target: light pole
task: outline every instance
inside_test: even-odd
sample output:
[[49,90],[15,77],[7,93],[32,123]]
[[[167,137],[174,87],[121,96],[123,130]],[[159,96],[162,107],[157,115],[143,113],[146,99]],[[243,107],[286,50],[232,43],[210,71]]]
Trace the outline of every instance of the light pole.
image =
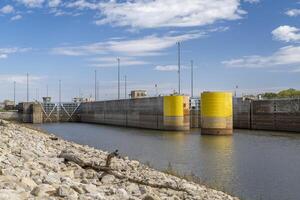
[[118,99],[120,99],[120,58],[118,58]]
[[125,95],[125,99],[127,99],[127,76],[125,74],[125,86],[124,90],[125,94],[123,95]]
[[97,101],[97,70],[95,70],[95,84],[94,82],[95,86],[94,85],[95,89],[94,87],[95,92],[94,90],[95,94],[95,101]]
[[14,105],[16,105],[16,81],[14,81]]
[[193,86],[193,71],[194,65],[193,67],[194,63],[192,59],[191,61],[191,97],[195,96],[194,95]]
[[61,80],[59,80],[59,99],[58,112],[58,122],[60,120],[60,116],[61,104]]
[[178,93],[181,94],[181,51],[180,53],[181,49],[181,43],[179,42],[177,42],[178,48]]
[[29,75],[27,72],[27,102],[29,102]]
[[234,96],[237,97],[238,84],[237,86],[236,84]]
[[49,97],[48,90],[48,85],[46,85],[46,97]]

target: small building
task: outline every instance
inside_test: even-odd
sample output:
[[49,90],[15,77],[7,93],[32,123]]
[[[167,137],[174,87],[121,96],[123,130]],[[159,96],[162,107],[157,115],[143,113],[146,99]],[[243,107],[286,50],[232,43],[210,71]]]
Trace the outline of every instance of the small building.
[[74,97],[73,100],[74,103],[79,103],[83,102],[83,99],[85,98],[81,97]]
[[15,108],[15,102],[10,100],[4,100],[3,105],[4,103],[4,109],[7,110],[14,110]]
[[43,97],[43,103],[46,104],[51,103],[51,97]]
[[142,98],[147,96],[147,91],[145,90],[133,90],[132,92],[131,90],[130,96],[132,99],[137,98]]
[[198,98],[190,98],[190,102],[189,100],[190,104],[190,109],[193,110],[200,110],[200,99]]
[[77,97],[75,97],[71,100],[75,103],[80,103],[87,102],[91,102],[94,100],[91,98]]

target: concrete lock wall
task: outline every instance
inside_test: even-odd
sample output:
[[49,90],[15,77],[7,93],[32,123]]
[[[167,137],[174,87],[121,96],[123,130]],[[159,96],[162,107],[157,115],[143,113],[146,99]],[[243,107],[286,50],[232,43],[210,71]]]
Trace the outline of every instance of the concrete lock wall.
[[272,100],[257,100],[253,101],[247,100],[243,100],[241,98],[237,99],[234,99],[234,128],[250,129],[257,130],[283,131],[300,132],[300,99],[294,99]]
[[31,102],[25,102],[18,104],[18,112],[20,116],[20,121],[24,123],[32,123],[33,106],[33,103]]
[[300,99],[295,99],[291,100],[276,100],[254,101],[252,102],[251,117],[251,123],[252,129],[263,130],[270,130],[287,131],[300,132]]
[[134,99],[114,100],[110,101],[82,103],[79,110],[80,121],[84,122],[105,124],[152,129],[169,130],[189,130],[189,118],[188,97],[176,96],[171,97],[158,97]]
[[20,114],[16,111],[7,111],[3,112],[0,112],[0,119],[11,121],[19,121],[20,119]]
[[35,124],[39,124],[43,123],[43,115],[42,108],[40,104],[33,104],[32,107],[32,112],[33,110],[32,117],[32,123]]
[[241,98],[234,98],[233,101],[233,124],[234,128],[241,129],[251,129],[251,101],[249,100],[244,100]]
[[[169,96],[165,97],[159,97],[108,101],[98,102],[82,103],[79,107],[73,103],[63,105],[64,109],[61,108],[59,113],[56,104],[46,106],[35,102],[21,103],[18,106],[18,112],[11,115],[3,114],[2,118],[9,118],[14,119],[17,117],[21,122],[28,123],[66,122],[85,122],[115,125],[144,128],[166,130],[188,130],[191,128],[201,127],[201,105],[193,110],[189,110],[189,98],[186,96]],[[234,128],[262,130],[283,131],[300,132],[300,99],[270,100],[255,100],[257,101],[244,100],[241,98],[233,98],[233,124]]]

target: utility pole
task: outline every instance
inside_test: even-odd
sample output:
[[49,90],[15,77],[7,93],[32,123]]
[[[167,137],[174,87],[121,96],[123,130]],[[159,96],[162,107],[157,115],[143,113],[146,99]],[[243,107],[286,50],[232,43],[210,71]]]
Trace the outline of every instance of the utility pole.
[[60,116],[61,104],[61,80],[59,80],[59,98],[58,111],[58,122],[60,120]]
[[124,90],[125,94],[123,95],[125,95],[125,99],[127,99],[127,76],[125,74],[125,85]]
[[27,102],[29,102],[29,75],[27,72]]
[[16,105],[16,81],[14,81],[14,105]]
[[181,45],[180,42],[177,42],[178,48],[178,93],[181,94],[181,51],[180,53],[181,49]]
[[238,85],[236,85],[234,95],[236,98],[237,96]]
[[117,58],[118,64],[118,99],[120,99],[120,58]]
[[95,101],[97,101],[97,70],[95,70],[95,92],[94,90],[95,94]]
[[37,96],[39,96],[38,93],[38,88],[36,88],[36,100],[37,102],[39,97]]
[[158,86],[159,85],[155,84],[155,90],[156,98],[158,95]]
[[100,83],[98,79],[97,84],[97,99],[100,100]]
[[48,90],[48,85],[46,85],[46,97],[49,97]]
[[193,78],[194,75],[193,74],[194,72],[193,71],[194,65],[193,67],[194,63],[192,59],[191,62],[191,96],[193,99],[194,93],[193,88],[194,90],[193,85],[194,85],[193,80],[194,76]]
[[59,105],[61,105],[61,80],[59,80]]

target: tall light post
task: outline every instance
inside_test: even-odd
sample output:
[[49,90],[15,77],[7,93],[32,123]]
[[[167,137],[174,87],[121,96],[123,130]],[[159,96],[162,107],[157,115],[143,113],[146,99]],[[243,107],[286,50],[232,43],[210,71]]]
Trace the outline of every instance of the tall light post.
[[46,85],[46,97],[49,97],[48,90],[48,85]]
[[29,75],[27,72],[27,102],[29,102]]
[[194,90],[193,85],[194,85],[193,80],[194,76],[193,78],[194,74],[193,76],[194,71],[193,73],[194,63],[192,59],[191,61],[191,97],[195,96],[194,95],[194,93],[193,88]]
[[236,84],[235,89],[234,96],[237,97],[238,84],[237,86]]
[[120,99],[120,58],[118,58],[118,99]]
[[16,105],[16,81],[14,81],[14,105]]
[[125,99],[127,99],[127,77],[125,74],[125,78],[124,76],[125,80],[124,85],[125,83],[124,87],[124,91]]
[[94,82],[95,86],[94,85],[95,89],[94,87],[95,92],[94,90],[95,96],[95,101],[97,101],[97,70],[95,70],[95,84]]
[[58,111],[58,122],[60,120],[60,116],[61,104],[61,80],[59,80],[59,98]]
[[178,93],[181,94],[181,43],[179,42],[177,42],[178,48]]

